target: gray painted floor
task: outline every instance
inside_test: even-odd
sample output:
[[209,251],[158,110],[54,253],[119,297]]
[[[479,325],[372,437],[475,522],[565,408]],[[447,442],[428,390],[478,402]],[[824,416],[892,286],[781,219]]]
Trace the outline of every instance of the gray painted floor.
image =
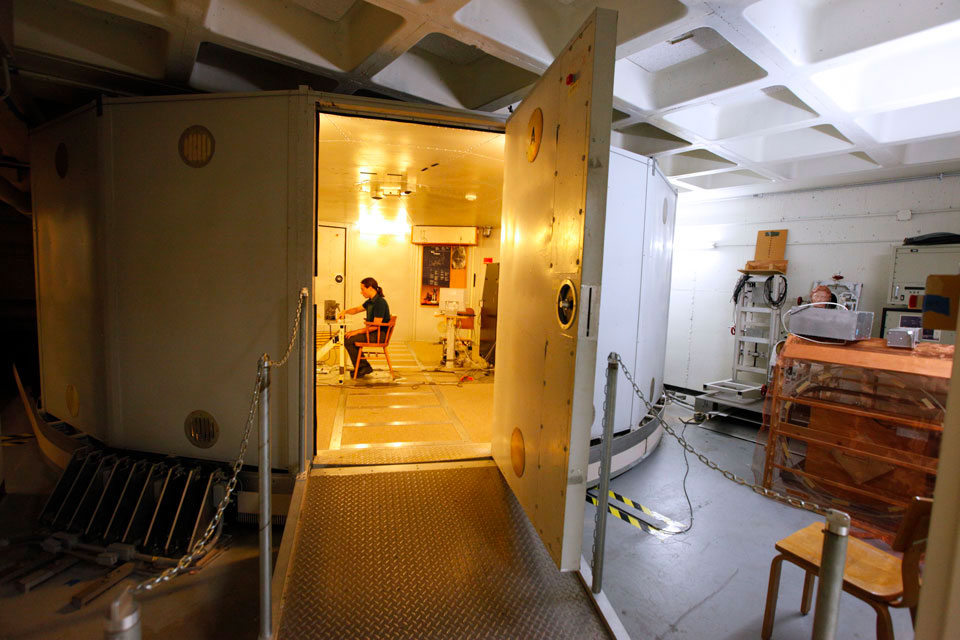
[[[688,454],[690,470],[686,485],[694,510],[694,526],[689,532],[661,541],[613,517],[608,520],[603,589],[633,639],[663,639],[732,640],[759,638],[774,542],[819,519],[815,514],[804,512],[764,498],[729,481]],[[685,471],[682,447],[666,434],[660,446],[644,462],[611,482],[612,489],[682,523],[689,522],[689,510],[680,485]],[[710,459],[751,482],[753,478],[750,466],[755,446],[750,442],[692,425],[686,429],[686,440]],[[777,640],[809,640],[814,614],[799,615],[803,572],[795,566],[784,562],[774,635]],[[875,615],[869,606],[844,592],[836,637],[846,639],[875,639]],[[909,612],[901,608],[891,610],[897,640],[913,638]],[[590,558],[596,509],[588,504],[584,524],[584,553]],[[690,416],[684,409],[668,407],[669,424],[678,424],[677,418]]]

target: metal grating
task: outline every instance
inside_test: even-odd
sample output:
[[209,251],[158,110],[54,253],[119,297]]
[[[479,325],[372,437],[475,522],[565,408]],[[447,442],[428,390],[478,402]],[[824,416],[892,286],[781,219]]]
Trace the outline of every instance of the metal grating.
[[284,591],[279,627],[279,638],[530,638],[609,638],[606,630],[576,574],[559,572],[495,466],[339,475],[313,475],[309,480]]

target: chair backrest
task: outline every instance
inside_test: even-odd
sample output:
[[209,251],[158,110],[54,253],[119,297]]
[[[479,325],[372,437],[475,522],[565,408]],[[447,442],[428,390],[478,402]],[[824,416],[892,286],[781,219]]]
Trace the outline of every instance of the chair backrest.
[[475,327],[475,311],[471,308],[466,308],[464,312],[458,314],[458,324],[460,329],[469,330],[473,330]]
[[892,546],[894,551],[902,552],[903,556],[901,566],[903,590],[903,605],[914,609],[918,602],[920,586],[920,562],[925,551],[930,523],[933,499],[919,497],[915,497],[908,508]]
[[[372,329],[376,328],[378,337],[383,338],[377,341],[372,341],[366,344],[373,344],[386,347],[389,343],[396,324],[397,316],[393,315],[388,323],[383,324],[377,323],[367,323],[366,326]],[[382,328],[386,328],[386,334],[381,334]]]

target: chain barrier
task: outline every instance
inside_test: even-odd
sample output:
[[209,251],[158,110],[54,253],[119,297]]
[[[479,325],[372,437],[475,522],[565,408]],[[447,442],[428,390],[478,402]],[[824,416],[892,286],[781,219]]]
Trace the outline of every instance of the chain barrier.
[[[229,504],[238,484],[238,478],[248,446],[251,430],[256,417],[264,375],[264,357],[258,361],[256,381],[238,456],[234,462],[232,475],[227,484],[226,491],[203,535],[188,553],[181,557],[175,566],[165,569],[162,573],[137,584],[132,590],[135,594],[144,591],[149,591],[164,583],[169,581],[187,569],[198,557],[202,557],[207,551],[206,546],[221,523],[223,515]],[[303,313],[303,304],[306,297],[301,291],[299,298],[295,324],[286,352],[280,362],[269,362],[269,366],[279,368],[286,364],[293,349],[300,326]]]
[[[806,510],[821,516],[826,516],[833,509],[792,496],[786,495],[776,491],[748,481],[721,467],[699,452],[691,445],[666,422],[659,413],[654,411],[654,407],[645,397],[622,360],[619,354],[613,353],[619,367],[632,386],[636,396],[646,407],[649,414],[653,415],[667,433],[675,439],[688,452],[694,455],[698,460],[709,468],[720,473],[727,479],[739,485],[749,488],[755,493],[799,509]],[[607,407],[604,403],[604,412]]]

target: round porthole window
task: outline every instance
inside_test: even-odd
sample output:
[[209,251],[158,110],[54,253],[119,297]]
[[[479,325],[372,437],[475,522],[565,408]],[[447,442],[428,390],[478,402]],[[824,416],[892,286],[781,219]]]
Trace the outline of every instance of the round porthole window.
[[565,280],[561,285],[558,291],[557,298],[557,319],[562,329],[568,329],[573,323],[576,314],[577,304],[576,291],[573,284],[570,280]]
[[80,410],[80,400],[77,388],[72,384],[68,384],[65,393],[65,397],[66,405],[72,417],[78,417]]
[[211,414],[202,410],[197,410],[190,413],[185,420],[184,427],[185,434],[188,440],[195,446],[202,448],[208,448],[213,446],[217,442],[219,435],[219,427],[217,422]]
[[537,157],[541,146],[543,131],[543,114],[541,108],[536,108],[531,115],[528,124],[528,142],[526,155],[528,162],[533,162]]
[[215,150],[215,141],[211,132],[206,128],[200,125],[195,125],[188,128],[181,134],[178,145],[180,157],[189,167],[198,168],[206,166],[213,157]]
[[517,477],[522,477],[525,470],[525,443],[522,433],[519,428],[515,428],[512,433],[511,440],[511,461],[512,467]]

